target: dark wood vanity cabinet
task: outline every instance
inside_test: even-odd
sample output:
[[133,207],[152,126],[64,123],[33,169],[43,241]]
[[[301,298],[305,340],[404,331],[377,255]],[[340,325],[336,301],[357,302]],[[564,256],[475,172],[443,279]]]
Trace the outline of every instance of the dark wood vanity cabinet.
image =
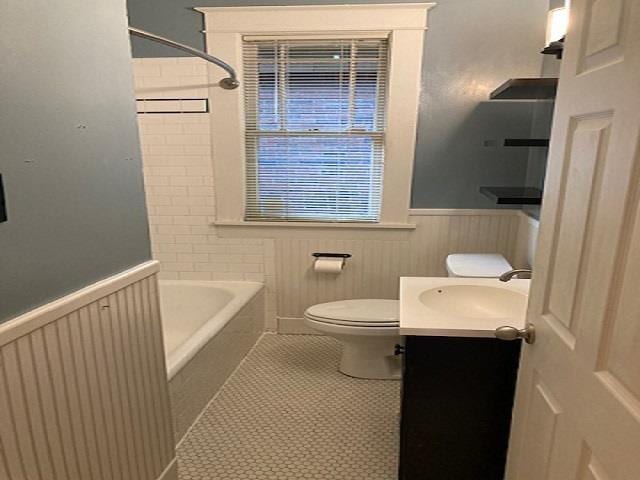
[[468,338],[412,336],[406,338],[403,363],[404,369],[402,391],[399,480],[503,480],[520,350],[520,341],[506,342],[490,338]]

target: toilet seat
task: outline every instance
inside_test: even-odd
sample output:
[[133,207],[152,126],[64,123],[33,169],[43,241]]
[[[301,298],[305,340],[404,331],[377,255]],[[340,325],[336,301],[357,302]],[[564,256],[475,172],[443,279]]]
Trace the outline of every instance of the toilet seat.
[[371,299],[360,299],[358,300],[348,300],[324,303],[312,306],[307,309],[304,314],[307,319],[317,322],[326,324],[365,328],[370,327],[383,327],[398,328],[399,324],[399,302],[395,300]]

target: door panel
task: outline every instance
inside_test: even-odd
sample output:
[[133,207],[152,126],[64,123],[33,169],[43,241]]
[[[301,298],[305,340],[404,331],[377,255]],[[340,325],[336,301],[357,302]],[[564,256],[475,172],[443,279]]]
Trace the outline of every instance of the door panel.
[[[640,312],[640,293],[638,287],[637,279],[640,272],[640,242],[637,241],[623,247],[624,262],[621,262],[620,280],[613,290],[610,303],[609,314],[605,319],[604,328],[598,362],[598,373],[602,376],[610,376],[609,384],[613,386],[614,381],[620,384],[615,390],[620,394],[629,398],[629,404],[632,412],[640,418],[640,323],[638,319]],[[640,209],[636,207],[636,216],[630,236],[631,240],[640,238]]]
[[580,282],[580,271],[583,265],[587,236],[587,223],[600,186],[603,161],[606,155],[611,119],[610,114],[606,113],[572,119],[562,184],[562,194],[558,208],[560,221],[553,244],[553,264],[550,279],[549,298],[546,314],[551,315],[567,329],[566,338],[573,347],[579,317],[574,316],[574,306],[578,296],[582,294]]
[[590,0],[583,6],[584,19],[575,18],[576,21],[584,22],[585,26],[584,35],[579,62],[580,68],[578,72],[582,72],[612,64],[623,60],[624,50],[624,43],[628,24],[625,20],[625,11],[631,7],[623,0]]
[[585,445],[581,456],[582,458],[579,469],[579,474],[577,478],[579,480],[609,480],[611,477],[605,473],[603,468],[596,458],[593,456],[593,452]]
[[529,467],[523,473],[522,480],[533,480],[547,478],[547,473],[551,460],[553,448],[556,439],[558,422],[562,412],[557,402],[553,397],[536,372],[531,390],[531,396],[529,400],[530,406],[528,413],[530,417],[528,422],[528,429],[526,433],[530,447],[527,454]]
[[523,350],[507,471],[507,480],[640,480],[640,291],[638,279],[640,272],[640,0],[572,0],[570,26],[562,64],[549,155],[549,164],[528,314],[537,331],[537,342]]

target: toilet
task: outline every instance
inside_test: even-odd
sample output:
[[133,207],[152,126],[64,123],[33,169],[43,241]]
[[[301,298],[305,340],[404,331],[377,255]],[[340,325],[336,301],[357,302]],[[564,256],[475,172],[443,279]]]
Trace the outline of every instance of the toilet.
[[[401,361],[395,353],[396,345],[402,344],[402,338],[399,334],[399,301],[382,299],[356,299],[330,302],[311,306],[304,312],[304,321],[306,325],[316,331],[335,338],[341,342],[342,350],[339,371],[348,376],[367,379],[401,379]],[[496,278],[513,267],[501,254],[450,254],[446,260],[447,276],[454,277]]]
[[345,300],[319,304],[309,307],[303,315],[306,325],[317,331],[333,337],[342,343],[342,353],[339,367],[339,371],[351,377],[374,379],[399,379],[401,375],[401,362],[394,352],[396,344],[400,344],[402,339],[399,333],[399,300],[371,299],[360,299],[356,300]]

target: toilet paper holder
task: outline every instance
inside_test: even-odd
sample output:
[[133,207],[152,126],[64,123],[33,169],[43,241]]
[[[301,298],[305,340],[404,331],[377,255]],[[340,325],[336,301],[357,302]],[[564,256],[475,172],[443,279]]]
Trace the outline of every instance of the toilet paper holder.
[[346,259],[351,257],[351,254],[339,253],[318,252],[311,255],[315,258],[313,265],[313,270],[318,273],[327,274],[327,273],[338,274],[343,270],[346,265]]
[[341,258],[346,259],[351,257],[352,255],[351,254],[343,253],[319,253],[315,252],[317,253],[312,253],[312,256],[316,257],[326,257]]

